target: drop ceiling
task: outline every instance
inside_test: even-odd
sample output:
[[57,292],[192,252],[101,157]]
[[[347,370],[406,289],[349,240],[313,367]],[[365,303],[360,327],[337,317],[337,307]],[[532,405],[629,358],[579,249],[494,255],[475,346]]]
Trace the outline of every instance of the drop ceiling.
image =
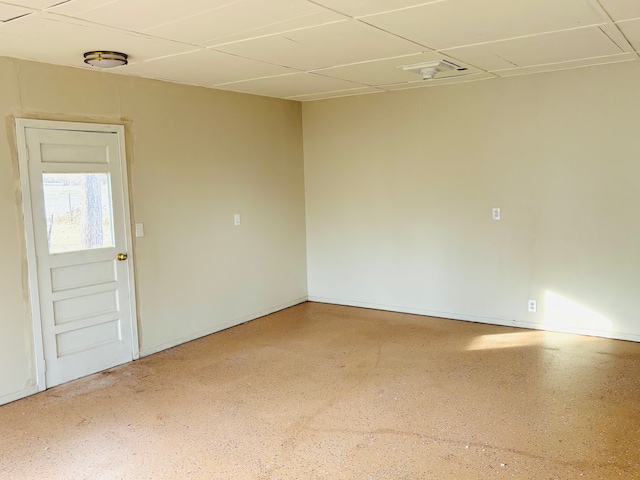
[[[112,73],[158,79],[187,84],[302,101],[484,80],[556,70],[640,60],[640,0],[182,0],[13,0],[0,2],[0,55],[88,69],[96,68],[83,64],[83,53],[92,50],[120,51],[129,54],[129,65],[108,70]],[[465,70],[440,72],[430,81],[401,67],[440,60],[453,62]]]

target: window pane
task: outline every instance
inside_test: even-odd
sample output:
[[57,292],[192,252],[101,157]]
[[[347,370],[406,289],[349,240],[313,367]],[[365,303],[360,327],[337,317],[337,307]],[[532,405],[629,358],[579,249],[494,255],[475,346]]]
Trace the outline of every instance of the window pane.
[[99,174],[43,174],[43,184],[49,252],[53,254],[114,246],[113,237],[111,198],[109,174],[101,173]]

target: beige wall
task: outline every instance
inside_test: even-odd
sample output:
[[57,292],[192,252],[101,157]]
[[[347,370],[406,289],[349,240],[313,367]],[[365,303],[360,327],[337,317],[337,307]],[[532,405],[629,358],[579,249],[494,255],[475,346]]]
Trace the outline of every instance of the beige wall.
[[[33,353],[31,327],[28,321],[28,299],[26,291],[25,263],[23,259],[24,245],[17,172],[17,163],[13,163],[10,150],[14,135],[8,125],[3,125],[0,131],[0,311],[0,403],[4,403],[2,398],[13,399],[10,395],[35,386],[35,373],[33,369]],[[15,105],[19,105],[19,91],[13,66],[9,63],[0,59],[0,111],[4,113],[4,117],[14,112]]]
[[[301,110],[297,103],[9,59],[0,57],[0,113],[8,125],[0,133],[0,249],[3,258],[0,279],[0,404],[24,393],[35,383],[33,340],[26,285],[22,218],[15,153],[13,117],[24,117],[126,124],[133,222],[144,222],[145,237],[134,240],[141,353],[145,355],[306,299],[305,226]],[[242,227],[233,228],[233,213],[242,214]]]
[[[633,63],[390,93],[303,104],[308,254],[309,299],[512,325],[529,326],[640,340],[640,186],[640,67]],[[501,207],[503,220],[496,222],[491,217],[492,207]],[[527,313],[528,299],[538,300],[538,313]]]
[[[302,108],[296,103],[0,58],[0,111],[7,126],[0,131],[0,317],[0,403],[32,391],[35,380],[33,344],[25,274],[25,252],[13,123],[15,117],[122,123],[127,126],[133,222],[144,222],[146,236],[134,242],[142,354],[151,353],[304,299],[308,292],[313,299],[495,323],[555,329],[640,340],[639,304],[640,172],[640,115],[640,67],[632,63],[453,86],[306,103]],[[526,313],[527,299],[538,299],[538,314]],[[491,207],[502,207],[503,221],[491,221]],[[232,227],[232,213],[242,213],[242,227]],[[307,252],[305,248],[305,173],[306,177]],[[302,145],[304,124],[304,173]]]

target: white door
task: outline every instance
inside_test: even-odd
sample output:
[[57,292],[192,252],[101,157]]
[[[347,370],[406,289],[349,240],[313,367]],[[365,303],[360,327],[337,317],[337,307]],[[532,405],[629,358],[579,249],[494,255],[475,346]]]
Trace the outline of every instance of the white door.
[[43,362],[39,362],[39,373],[46,372],[46,388],[50,387],[130,361],[137,356],[137,345],[126,168],[124,154],[124,132],[123,127],[26,120],[17,120],[17,126],[30,270],[30,284],[34,317],[40,320],[41,332],[36,328],[36,348],[41,335]]

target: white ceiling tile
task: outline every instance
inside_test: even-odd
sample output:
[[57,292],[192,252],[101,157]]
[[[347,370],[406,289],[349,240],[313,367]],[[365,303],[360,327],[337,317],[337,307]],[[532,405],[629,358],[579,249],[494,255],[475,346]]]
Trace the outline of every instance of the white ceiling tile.
[[407,9],[366,17],[364,21],[434,49],[444,49],[452,47],[486,42],[509,38],[603,23],[603,19],[586,0],[449,0]]
[[63,3],[57,2],[51,9],[52,12],[66,15],[73,15],[111,4],[116,0],[71,0]]
[[542,65],[529,67],[517,68],[507,70],[495,71],[493,73],[498,76],[503,77],[515,76],[538,73],[578,68],[624,62],[634,61],[638,61],[638,56],[633,53],[622,53],[624,54],[610,56],[586,59],[547,65]]
[[328,78],[310,73],[298,73],[294,74],[220,85],[216,87],[221,89],[266,96],[283,98],[302,95],[340,91],[363,88],[361,85],[341,80]]
[[153,35],[204,46],[210,46],[289,31],[339,21],[344,21],[346,17],[303,0],[241,0],[231,2],[226,1],[224,5],[201,14],[156,27],[148,28],[146,32]]
[[119,70],[123,73],[138,76],[156,78],[181,83],[205,86],[211,86],[224,83],[292,73],[290,69],[209,50],[200,50],[195,52],[130,65]]
[[423,47],[388,34],[354,20],[291,32],[286,34],[245,41],[216,47],[217,50],[301,70],[312,70],[332,66],[341,65],[381,58],[385,58],[423,52]]
[[0,3],[0,22],[7,22],[14,19],[34,12],[34,10],[18,6]]
[[68,3],[71,0],[11,0],[7,3],[9,3],[26,7],[37,10],[44,10],[53,6],[60,4]]
[[545,64],[557,63],[592,57],[597,57],[620,54],[622,50],[605,35],[600,28],[596,27],[586,28],[526,37],[473,46],[446,50],[447,54],[482,69],[491,71]]
[[640,18],[640,2],[637,0],[599,0],[602,6],[613,19],[614,21],[638,18]]
[[330,92],[315,94],[299,95],[286,98],[290,100],[303,101],[311,101],[342,97],[349,96],[369,94],[376,93],[382,93],[386,90],[377,89],[372,87],[362,87],[364,88],[359,88],[340,91],[334,92]]
[[165,25],[180,24],[194,18],[196,23],[199,16],[222,16],[230,4],[242,5],[243,1],[230,2],[229,0],[182,0],[178,2],[165,2],[160,9],[150,5],[148,0],[76,0],[54,9],[56,13],[68,15],[85,20],[137,32],[141,32],[151,28]]
[[130,55],[130,60],[134,62],[192,51],[194,47],[160,39],[153,38],[95,25],[49,13],[39,13],[28,16],[23,20],[2,25],[1,32],[6,35],[0,43],[0,55],[4,55],[74,66],[88,66],[83,63],[83,52],[93,50],[104,50],[121,51]]
[[623,32],[627,39],[635,49],[636,51],[640,51],[640,19],[635,20],[620,22],[617,24],[621,31]]
[[76,0],[56,7],[53,12],[71,16],[92,22],[128,30],[140,32],[147,28],[172,22],[210,10],[228,3],[228,0],[182,0],[178,2],[164,2],[161,7],[153,5],[147,0]]
[[[402,67],[406,66],[435,61],[445,60],[454,61],[441,54],[433,52],[429,52],[421,54],[405,56],[387,59],[377,60],[319,70],[314,73],[374,86],[377,85],[383,85],[413,81],[420,79],[417,73],[403,70]],[[454,76],[472,73],[468,70],[464,71],[452,71],[439,72],[436,76]],[[458,62],[459,66],[468,67]]]
[[316,0],[317,3],[350,16],[357,17],[391,11],[419,5],[444,1],[445,0]]

